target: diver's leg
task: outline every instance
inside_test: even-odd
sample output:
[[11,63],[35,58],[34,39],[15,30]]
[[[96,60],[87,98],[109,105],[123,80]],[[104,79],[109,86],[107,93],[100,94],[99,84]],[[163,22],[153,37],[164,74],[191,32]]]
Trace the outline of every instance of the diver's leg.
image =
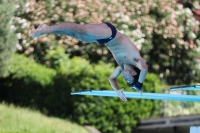
[[32,36],[34,37],[38,37],[45,34],[59,34],[66,35],[74,37],[74,32],[76,32],[77,27],[81,25],[71,22],[62,22],[64,23],[60,23],[55,25],[49,26],[45,24],[41,24],[36,30],[32,32]]
[[49,26],[45,24],[41,24],[36,30],[32,32],[32,36],[34,37],[38,37],[45,34],[56,34],[67,35],[75,38],[80,40],[81,41],[89,43],[92,42],[96,42],[97,38],[102,38],[101,36],[103,35],[99,34],[99,30],[101,30],[101,26],[98,25],[100,24],[86,24],[82,25],[72,22],[63,22],[58,24],[50,26]]
[[99,24],[85,24],[81,25],[73,22],[63,22],[58,24],[50,26],[49,26],[45,24],[41,24],[36,30],[32,32],[32,36],[34,37],[38,37],[45,34],[58,34],[67,35],[78,39],[84,42],[88,42],[88,43],[92,42],[96,42],[97,39],[107,38],[112,34],[111,30],[107,25],[103,23]]

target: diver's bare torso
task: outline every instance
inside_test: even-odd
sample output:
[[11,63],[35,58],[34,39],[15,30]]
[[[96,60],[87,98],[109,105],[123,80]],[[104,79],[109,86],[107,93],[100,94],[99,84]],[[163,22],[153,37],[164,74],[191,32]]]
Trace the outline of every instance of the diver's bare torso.
[[104,45],[106,45],[113,55],[115,59],[118,64],[118,65],[122,66],[124,64],[128,64],[133,65],[135,66],[137,61],[138,61],[140,55],[139,52],[138,48],[129,40],[126,36],[119,32],[117,32],[117,34],[115,38],[109,42]]
[[[113,55],[113,56],[118,64],[118,65],[122,66],[122,64],[128,64],[136,66],[136,63],[140,57],[139,51],[136,46],[132,43],[130,39],[128,38],[123,34],[118,31],[117,32],[116,36],[113,39],[106,43],[104,44],[106,45]],[[84,42],[88,43],[92,42],[96,42],[96,40],[101,39],[107,38],[111,36],[112,32],[111,28],[109,28],[105,23],[101,23],[99,24],[90,24],[82,25],[82,29],[84,30],[78,30],[80,31],[75,34],[75,37]],[[84,34],[80,34],[78,33],[83,33],[84,31]],[[88,29],[86,30],[83,29]],[[85,32],[86,31],[88,32]]]

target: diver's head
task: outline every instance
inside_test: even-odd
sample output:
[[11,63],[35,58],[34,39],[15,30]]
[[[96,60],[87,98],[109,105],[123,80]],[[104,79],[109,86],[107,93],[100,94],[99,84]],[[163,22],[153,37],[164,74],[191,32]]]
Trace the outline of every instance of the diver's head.
[[122,73],[122,75],[124,79],[129,85],[133,85],[135,81],[134,80],[134,76],[138,74],[134,71],[128,70],[123,70]]

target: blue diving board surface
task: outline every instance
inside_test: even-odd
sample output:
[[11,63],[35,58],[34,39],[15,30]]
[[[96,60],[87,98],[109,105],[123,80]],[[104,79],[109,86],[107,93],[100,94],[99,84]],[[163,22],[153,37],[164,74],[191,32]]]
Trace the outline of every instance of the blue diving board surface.
[[[162,100],[170,100],[179,101],[196,102],[200,102],[200,96],[190,95],[173,94],[169,94],[155,93],[141,93],[144,95],[142,95],[138,92],[124,92],[125,96],[128,98],[134,98],[145,99]],[[115,91],[101,90],[87,90],[83,91],[71,92],[71,95],[88,95],[95,96],[112,97],[118,97],[117,93]]]
[[200,85],[191,85],[187,86],[183,86],[171,87],[170,90],[200,90]]

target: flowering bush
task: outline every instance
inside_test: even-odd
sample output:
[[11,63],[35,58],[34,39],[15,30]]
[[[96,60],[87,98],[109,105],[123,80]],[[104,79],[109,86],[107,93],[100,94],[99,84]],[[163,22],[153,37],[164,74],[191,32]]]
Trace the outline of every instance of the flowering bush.
[[[29,56],[33,56],[38,62],[45,63],[44,55],[46,54],[46,50],[53,49],[58,45],[59,45],[65,48],[67,53],[73,56],[81,56],[84,58],[88,59],[92,62],[97,62],[100,60],[107,62],[113,62],[113,57],[106,47],[93,44],[87,44],[80,42],[76,39],[67,36],[55,35],[48,35],[35,39],[29,36],[32,28],[36,28],[39,24],[44,23],[51,25],[65,21],[70,21],[82,24],[87,23],[99,23],[104,21],[108,21],[114,24],[118,29],[120,31],[130,38],[141,51],[141,53],[149,65],[149,71],[156,73],[167,82],[171,84],[190,83],[190,82],[199,80],[195,76],[198,72],[196,68],[197,49],[199,46],[200,41],[197,37],[199,32],[199,22],[195,21],[191,9],[185,8],[179,4],[178,5],[176,0],[165,0],[161,1],[153,0],[144,0],[140,2],[118,0],[112,1],[108,0],[102,1],[90,0],[84,1],[80,0],[74,1],[64,1],[60,0],[54,1],[39,1],[31,0],[26,3],[26,13],[15,17],[14,19],[16,23],[19,42],[18,52],[23,53]],[[195,4],[195,8],[197,8],[198,4]],[[178,70],[180,73],[176,74]]]

